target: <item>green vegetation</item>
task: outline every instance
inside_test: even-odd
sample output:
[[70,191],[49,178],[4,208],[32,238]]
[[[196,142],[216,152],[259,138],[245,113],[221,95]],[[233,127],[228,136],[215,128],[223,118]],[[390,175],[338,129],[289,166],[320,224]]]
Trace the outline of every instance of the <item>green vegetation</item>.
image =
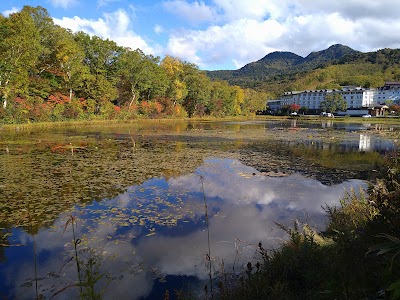
[[110,119],[129,119],[142,117],[159,118],[188,117],[253,115],[265,106],[265,94],[236,86],[231,86],[225,81],[212,81],[195,65],[170,56],[160,58],[145,54],[139,49],[134,50],[119,46],[114,42],[80,32],[74,34],[70,31],[55,25],[44,7],[35,7],[25,6],[20,12],[14,13],[8,17],[0,16],[0,123],[20,123],[77,120]]
[[329,220],[326,230],[321,232],[304,223],[295,221],[292,228],[277,224],[288,233],[290,239],[274,250],[263,249],[261,242],[258,247],[259,260],[254,267],[250,262],[245,273],[236,285],[226,287],[221,280],[219,298],[224,299],[385,299],[397,299],[400,295],[400,261],[398,257],[399,252],[400,220],[399,216],[400,210],[400,159],[397,154],[388,159],[387,165],[380,172],[380,178],[370,185],[367,193],[351,191],[341,200],[341,207],[325,207]]
[[326,96],[325,100],[321,102],[320,107],[323,110],[327,112],[333,113],[339,110],[344,112],[347,108],[347,102],[344,100],[342,95],[338,94],[330,94]]

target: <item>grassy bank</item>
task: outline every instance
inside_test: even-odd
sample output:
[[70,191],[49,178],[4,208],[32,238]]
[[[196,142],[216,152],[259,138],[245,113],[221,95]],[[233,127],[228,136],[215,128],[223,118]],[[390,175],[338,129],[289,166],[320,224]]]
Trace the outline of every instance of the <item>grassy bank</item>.
[[341,117],[329,118],[317,116],[306,115],[304,116],[301,115],[297,116],[264,116],[242,117],[244,116],[219,118],[215,117],[183,118],[169,118],[151,119],[147,118],[127,119],[123,120],[117,119],[103,120],[105,119],[83,120],[73,120],[49,122],[38,122],[15,124],[4,124],[0,125],[0,131],[29,130],[39,130],[59,128],[90,127],[95,127],[116,126],[135,124],[158,124],[156,123],[170,124],[178,122],[200,122],[237,121],[251,120],[260,121],[268,120],[271,121],[278,120],[282,121],[287,120],[295,120],[311,122],[315,122],[328,121],[344,123],[368,123],[375,124],[379,123],[388,124],[400,124],[400,118],[386,117],[367,118],[355,117]]
[[[63,129],[67,128],[72,129],[76,128],[99,127],[103,128],[108,127],[114,128],[122,126],[126,126],[138,124],[143,125],[166,124],[166,125],[170,124],[186,122],[207,122],[230,121],[255,120],[264,120],[266,117],[246,117],[238,116],[240,117],[219,118],[213,117],[191,118],[172,118],[150,119],[149,118],[120,120],[116,119],[106,120],[75,120],[56,122],[39,122],[16,124],[6,124],[0,125],[0,131],[30,131],[52,129],[56,129],[60,128]],[[272,117],[271,119],[286,119],[286,117]]]

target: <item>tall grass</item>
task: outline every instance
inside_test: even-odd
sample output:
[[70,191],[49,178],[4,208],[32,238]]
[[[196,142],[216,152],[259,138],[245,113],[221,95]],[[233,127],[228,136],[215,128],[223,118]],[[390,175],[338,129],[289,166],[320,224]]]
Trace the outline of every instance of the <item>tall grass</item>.
[[204,189],[204,177],[200,175],[199,175],[201,183],[201,188],[203,197],[205,213],[205,218],[207,230],[207,239],[208,251],[207,255],[206,255],[209,267],[208,273],[209,277],[210,291],[212,300],[214,297],[213,285],[212,270],[211,250],[210,239],[209,220],[208,213],[208,209],[207,202]]

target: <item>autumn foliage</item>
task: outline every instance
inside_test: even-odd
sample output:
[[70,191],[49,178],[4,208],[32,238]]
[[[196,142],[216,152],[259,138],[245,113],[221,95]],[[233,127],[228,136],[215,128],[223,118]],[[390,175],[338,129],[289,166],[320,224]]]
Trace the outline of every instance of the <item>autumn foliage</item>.
[[195,65],[175,57],[165,56],[163,59],[145,54],[139,49],[134,50],[119,46],[113,41],[95,36],[92,37],[82,32],[75,33],[55,25],[45,8],[25,6],[21,11],[0,18],[0,123],[17,123],[43,121],[58,121],[76,119],[109,119],[116,118],[127,119],[141,117],[158,118],[181,117],[197,117],[212,115],[221,117],[241,114],[250,115],[264,109],[266,95],[255,91],[249,92],[237,86],[230,86],[226,81],[212,81]]

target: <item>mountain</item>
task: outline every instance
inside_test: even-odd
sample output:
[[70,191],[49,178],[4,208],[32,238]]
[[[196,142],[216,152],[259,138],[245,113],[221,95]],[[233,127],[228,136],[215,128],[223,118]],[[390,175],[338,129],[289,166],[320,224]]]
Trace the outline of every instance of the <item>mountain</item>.
[[256,62],[250,63],[246,65],[240,69],[232,72],[242,75],[247,76],[253,75],[255,76],[264,75],[264,73],[268,73],[268,75],[277,73],[281,73],[283,71],[287,71],[296,66],[304,62],[304,58],[300,56],[290,52],[280,52],[272,52]]
[[327,63],[331,63],[344,57],[361,53],[344,45],[336,44],[324,50],[310,53],[306,58],[290,52],[272,52],[256,62],[252,62],[237,70],[206,71],[208,76],[213,79],[217,79],[226,80],[232,84],[238,84],[238,79],[241,82],[252,82],[255,80],[265,80],[275,75],[281,76],[310,70],[322,66]]
[[297,90],[327,89],[338,88],[345,85],[353,85],[367,87],[382,87],[386,81],[400,81],[400,49],[392,49],[386,48],[371,52],[360,52],[343,45],[334,45],[324,50],[311,53],[304,58],[291,52],[274,52],[267,55],[258,61],[250,63],[237,70],[210,71],[206,73],[213,79],[220,79],[228,81],[232,85],[237,85],[243,88],[251,88],[268,93],[270,98],[279,97],[283,92]]
[[304,59],[305,63],[312,64],[314,64],[313,65],[331,61],[338,60],[342,58],[347,55],[351,56],[360,53],[359,51],[354,50],[350,47],[338,44],[334,45],[333,45],[326,49],[321,51],[313,52],[312,52]]

